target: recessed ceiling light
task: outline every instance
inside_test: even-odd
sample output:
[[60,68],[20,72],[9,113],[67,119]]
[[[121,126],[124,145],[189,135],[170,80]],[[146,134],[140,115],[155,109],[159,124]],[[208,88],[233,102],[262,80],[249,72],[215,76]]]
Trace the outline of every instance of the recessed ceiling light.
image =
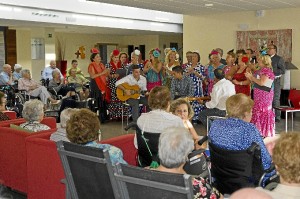
[[212,7],[214,5],[212,4],[205,4],[205,7]]

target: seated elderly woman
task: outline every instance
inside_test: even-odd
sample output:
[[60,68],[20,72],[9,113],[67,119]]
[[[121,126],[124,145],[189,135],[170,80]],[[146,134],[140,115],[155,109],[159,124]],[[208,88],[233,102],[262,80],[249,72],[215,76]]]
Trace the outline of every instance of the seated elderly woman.
[[63,110],[60,115],[60,126],[55,133],[51,134],[50,139],[51,140],[57,142],[61,140],[63,141],[70,142],[68,138],[67,139],[66,128],[66,124],[69,119],[70,119],[71,115],[78,111],[79,111],[79,109],[73,108],[67,108]]
[[101,138],[100,123],[97,115],[93,112],[88,109],[83,108],[73,113],[67,123],[66,127],[67,137],[70,141],[70,142],[82,145],[87,146],[108,150],[111,160],[112,164],[120,163],[127,164],[125,160],[123,159],[123,155],[122,151],[118,148],[114,146],[107,144],[101,144],[100,142]]
[[172,102],[170,108],[170,112],[180,117],[183,121],[184,125],[188,130],[192,136],[194,140],[194,141],[198,141],[200,138],[195,129],[190,121],[191,120],[194,114],[194,112],[189,102],[184,98],[179,98],[173,101]]
[[61,79],[60,75],[60,71],[58,70],[53,70],[52,73],[53,80],[52,78],[49,82],[49,83],[48,87],[54,89],[58,95],[60,95],[64,97],[70,97],[71,95],[75,95],[75,89],[70,88],[65,85],[63,79]]
[[0,91],[0,121],[10,120],[10,119],[7,115],[2,112],[3,111],[7,110],[5,109],[6,101],[5,95],[4,93]]
[[19,126],[27,130],[35,132],[46,130],[49,130],[50,128],[49,126],[39,123],[43,120],[44,114],[44,106],[42,102],[36,99],[32,100],[31,100],[24,103],[24,107],[22,113],[23,118],[27,121]]
[[212,124],[208,134],[212,144],[219,148],[227,150],[245,150],[250,147],[253,142],[257,143],[260,147],[261,151],[261,156],[263,169],[266,170],[270,168],[272,161],[271,157],[264,143],[259,131],[254,124],[250,123],[252,115],[253,100],[249,97],[244,94],[240,93],[229,97],[226,102],[226,109],[228,118],[226,119],[215,120]]
[[69,71],[69,77],[67,79],[68,83],[71,84],[75,84],[75,88],[76,92],[79,92],[80,96],[80,97],[82,100],[86,100],[87,99],[89,95],[89,91],[85,86],[89,81],[81,75],[78,75],[75,68],[71,68]]
[[18,80],[18,89],[27,91],[29,95],[35,97],[39,97],[45,106],[46,105],[47,105],[48,100],[53,104],[58,104],[60,101],[52,98],[49,93],[45,87],[40,85],[39,83],[32,79],[31,78],[31,74],[29,70],[27,69],[25,69],[21,71],[22,76],[23,77]]
[[[183,167],[186,162],[188,155],[194,148],[194,143],[192,138],[190,134],[185,127],[170,127],[163,132],[160,136],[159,141],[158,151],[160,162],[160,166],[156,170],[164,172],[176,173],[181,174],[185,174]],[[193,190],[195,199],[206,198],[222,198],[222,195],[213,187],[207,182],[207,180],[201,177],[194,177],[193,180]]]
[[282,133],[276,143],[275,147],[273,151],[273,160],[279,174],[280,178],[280,182],[275,189],[271,191],[263,190],[270,195],[271,195],[273,199],[290,198],[300,198],[300,158],[299,154],[300,148],[300,132],[290,132],[288,133]]

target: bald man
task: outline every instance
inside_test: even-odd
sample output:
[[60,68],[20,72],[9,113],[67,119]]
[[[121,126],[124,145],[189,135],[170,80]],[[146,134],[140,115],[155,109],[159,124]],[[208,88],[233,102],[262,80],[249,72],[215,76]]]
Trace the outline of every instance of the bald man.
[[4,64],[3,66],[3,70],[0,74],[0,85],[14,85],[13,77],[11,69],[11,66],[8,64]]
[[53,79],[52,72],[55,70],[59,71],[60,75],[60,78],[63,79],[63,75],[62,75],[60,70],[56,67],[56,61],[52,60],[50,62],[50,66],[46,67],[43,71],[42,75],[42,79],[46,80],[49,79],[49,80]]
[[253,188],[243,188],[233,193],[230,197],[230,199],[261,199],[272,199],[272,197],[266,193],[263,192],[255,189]]

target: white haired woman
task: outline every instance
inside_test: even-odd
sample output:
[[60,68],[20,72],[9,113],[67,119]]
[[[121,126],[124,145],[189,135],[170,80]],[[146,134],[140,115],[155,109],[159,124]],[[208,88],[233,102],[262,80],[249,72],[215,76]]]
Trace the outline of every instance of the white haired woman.
[[[192,138],[190,134],[185,127],[172,127],[165,130],[160,136],[159,141],[158,152],[160,161],[160,165],[157,169],[158,171],[174,173],[185,174],[183,167],[186,162],[188,155],[194,148],[194,143]],[[223,198],[221,194],[214,188],[203,178],[199,177],[195,177],[193,180],[193,185],[194,199],[203,198]]]
[[32,100],[31,100],[24,103],[24,106],[22,114],[23,118],[27,121],[19,126],[21,127],[32,132],[36,132],[45,130],[49,130],[50,128],[49,126],[39,123],[43,120],[44,114],[44,104],[40,101],[36,99]]
[[66,125],[68,120],[70,119],[71,115],[78,111],[80,109],[72,108],[67,108],[62,111],[60,115],[60,126],[55,133],[51,134],[50,139],[51,140],[56,142],[61,140],[63,141],[70,142],[68,138],[67,139],[66,129]]
[[37,97],[39,97],[45,106],[46,105],[47,105],[48,100],[53,104],[58,104],[60,101],[52,98],[46,88],[47,87],[42,86],[36,81],[32,79],[31,80],[31,75],[30,70],[26,69],[25,69],[21,71],[22,76],[23,77],[18,80],[18,89],[21,90],[26,90],[30,96]]

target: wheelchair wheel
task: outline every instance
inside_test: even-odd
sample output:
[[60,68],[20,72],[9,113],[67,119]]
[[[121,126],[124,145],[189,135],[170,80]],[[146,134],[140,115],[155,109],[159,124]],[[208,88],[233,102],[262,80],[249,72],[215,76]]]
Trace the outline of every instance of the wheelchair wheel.
[[15,93],[15,99],[16,99],[15,103],[18,104],[24,104],[26,100],[25,100],[24,96],[20,93]]

